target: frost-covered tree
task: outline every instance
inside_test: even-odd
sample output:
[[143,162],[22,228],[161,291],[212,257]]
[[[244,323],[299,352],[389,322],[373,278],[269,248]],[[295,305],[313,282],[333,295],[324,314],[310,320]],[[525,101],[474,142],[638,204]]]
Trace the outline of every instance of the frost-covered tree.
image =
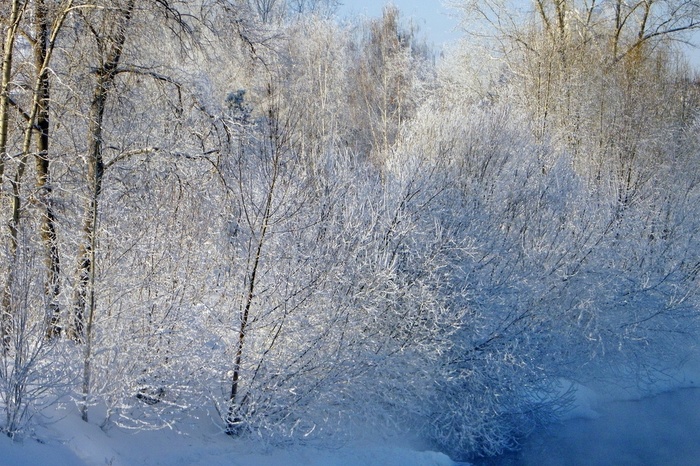
[[517,82],[517,95],[530,110],[536,123],[532,129],[538,138],[560,144],[573,153],[577,169],[591,181],[611,190],[621,205],[630,203],[635,194],[668,156],[662,148],[672,148],[673,142],[667,138],[687,124],[687,107],[682,95],[688,92],[687,82],[689,73],[674,45],[700,26],[700,10],[691,2],[618,2],[536,1],[529,9],[511,8],[505,3],[486,1],[461,2],[466,17],[489,26],[480,30],[496,40],[489,42],[503,59],[506,80]]
[[420,72],[425,71],[428,54],[417,38],[417,31],[402,23],[399,10],[393,6],[386,6],[380,19],[372,20],[365,26],[360,26],[356,55],[352,58],[354,65],[351,69],[353,92],[349,93],[350,101],[355,120],[363,123],[358,125],[352,146],[362,153],[370,153],[380,165],[393,148],[405,123],[409,121],[421,96],[420,82],[428,77]]
[[0,104],[1,203],[2,227],[4,352],[0,356],[0,400],[3,431],[16,434],[35,410],[70,392],[84,418],[102,411],[101,425],[139,429],[178,425],[185,416],[217,411],[214,421],[229,435],[256,435],[268,440],[342,437],[358,425],[397,426],[464,458],[517,446],[517,439],[567,408],[572,394],[562,379],[587,381],[617,373],[617,380],[644,384],[675,358],[697,331],[698,216],[696,89],[664,38],[694,26],[690,4],[676,4],[676,17],[656,9],[659,5],[535,3],[534,15],[501,29],[502,56],[492,57],[488,75],[471,75],[462,49],[434,70],[428,53],[394,8],[354,29],[336,24],[326,15],[336,2],[267,1],[33,1],[3,3],[3,74]]
[[[663,375],[663,369],[676,362],[697,331],[695,276],[696,253],[682,235],[659,235],[659,231],[683,231],[691,237],[695,222],[687,215],[696,209],[685,203],[698,194],[691,175],[669,199],[661,185],[677,183],[677,174],[695,158],[695,143],[683,137],[684,157],[675,156],[676,144],[666,146],[668,168],[656,172],[653,185],[642,184],[633,202],[621,210],[616,195],[592,182],[578,168],[570,145],[547,144],[533,131],[530,108],[513,105],[519,100],[507,100],[521,83],[517,81],[494,84],[492,98],[477,94],[460,102],[442,95],[460,86],[453,80],[420,108],[401,147],[435,158],[437,168],[445,173],[450,195],[437,201],[447,214],[440,216],[456,245],[450,264],[454,290],[463,290],[463,294],[445,294],[449,304],[469,308],[443,362],[443,378],[436,376],[435,423],[429,427],[430,435],[457,454],[468,452],[490,454],[515,446],[518,437],[566,408],[571,394],[559,382],[561,377],[577,380],[611,377],[613,367],[617,382],[644,385]],[[399,172],[406,167],[406,160],[400,158],[388,166]],[[469,89],[461,88],[462,95],[470,96]],[[574,147],[585,152],[585,143]]]

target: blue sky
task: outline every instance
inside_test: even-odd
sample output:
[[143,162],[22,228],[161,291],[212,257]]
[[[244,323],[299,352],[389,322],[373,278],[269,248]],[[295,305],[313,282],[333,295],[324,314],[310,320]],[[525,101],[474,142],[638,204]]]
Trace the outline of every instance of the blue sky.
[[[430,42],[439,47],[443,44],[456,40],[461,34],[458,29],[459,22],[453,11],[443,6],[441,0],[393,0],[392,3],[398,7],[404,19],[411,19],[419,26],[421,31]],[[343,5],[337,15],[341,18],[360,15],[371,17],[380,17],[383,8],[388,2],[381,0],[343,0]]]
[[[437,48],[446,43],[454,41],[462,35],[458,28],[459,22],[453,11],[444,6],[441,0],[394,0],[390,2],[397,6],[405,19],[411,19],[420,26],[420,30],[424,34],[428,41],[433,43]],[[380,17],[383,7],[389,2],[382,0],[341,0],[343,3],[337,15],[341,18],[362,15],[370,17]],[[696,69],[700,70],[700,48],[684,47],[691,63]],[[700,44],[700,33],[696,33],[693,40],[696,44]]]

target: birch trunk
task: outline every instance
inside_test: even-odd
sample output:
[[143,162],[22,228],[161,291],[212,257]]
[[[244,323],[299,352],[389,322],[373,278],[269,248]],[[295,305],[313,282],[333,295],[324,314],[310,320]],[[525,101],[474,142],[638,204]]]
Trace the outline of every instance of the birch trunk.
[[109,48],[101,66],[96,70],[97,80],[94,90],[89,113],[87,168],[87,178],[89,193],[83,226],[83,240],[78,252],[78,282],[75,290],[73,314],[68,333],[69,337],[85,345],[84,350],[81,416],[84,421],[88,422],[88,400],[91,382],[92,332],[96,306],[95,285],[95,270],[99,212],[99,200],[102,188],[105,166],[103,158],[103,125],[107,98],[113,86],[126,40],[126,32],[135,7],[135,0],[129,0],[116,17],[116,31],[112,37],[108,37]]

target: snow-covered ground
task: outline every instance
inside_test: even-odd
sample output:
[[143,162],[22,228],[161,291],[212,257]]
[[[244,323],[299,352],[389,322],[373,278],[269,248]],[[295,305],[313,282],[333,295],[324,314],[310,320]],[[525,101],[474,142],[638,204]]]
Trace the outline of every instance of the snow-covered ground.
[[[451,466],[458,464],[442,453],[420,450],[387,442],[360,442],[335,449],[326,449],[309,446],[291,446],[284,448],[266,448],[250,441],[233,440],[211,428],[196,434],[183,435],[168,431],[130,433],[114,428],[104,433],[98,426],[83,423],[73,412],[55,423],[37,430],[33,437],[14,442],[5,437],[0,437],[0,465],[15,466],[149,465],[254,466],[302,465],[309,466]],[[546,432],[536,434],[523,443],[523,450],[519,453],[496,458],[483,463],[493,465],[553,466],[603,465],[688,466],[700,464],[700,387],[676,390],[637,400],[600,402],[596,407],[597,417],[569,419]]]
[[[74,407],[53,411],[38,421],[34,432],[16,441],[0,435],[0,466],[32,466],[41,465],[64,466],[104,465],[125,466],[137,465],[198,466],[452,466],[467,463],[455,463],[446,454],[427,450],[409,439],[398,440],[400,436],[365,433],[335,448],[301,445],[271,447],[252,440],[233,439],[227,436],[205,416],[179,433],[170,430],[131,432],[114,427],[105,432],[95,424],[82,422]],[[566,420],[543,432],[536,433],[524,441],[520,452],[475,463],[484,465],[561,466],[605,465],[684,466],[700,465],[700,363],[685,367],[663,384],[657,384],[651,397],[629,387],[578,387],[576,405]]]
[[[599,417],[592,419],[573,419],[552,428],[548,432],[532,436],[523,446],[523,450],[517,455],[511,456],[512,464],[527,466],[591,466],[621,465],[630,466],[700,466],[700,388],[689,388],[676,390],[638,400],[620,401],[602,403],[599,408]],[[504,461],[500,464],[510,464]]]
[[123,431],[115,427],[105,432],[94,424],[82,422],[76,412],[64,413],[56,412],[56,421],[35,431],[33,435],[14,442],[5,436],[0,436],[0,466],[35,466],[40,465],[63,466],[133,466],[220,466],[371,466],[375,465],[398,466],[451,466],[456,465],[449,457],[439,452],[423,451],[396,441],[366,440],[334,448],[294,445],[284,447],[267,447],[250,440],[238,440],[228,437],[209,421],[203,420],[194,433],[179,434],[169,430],[149,431],[134,433]]
[[524,466],[700,466],[700,358],[696,351],[682,368],[667,371],[668,377],[653,384],[640,387],[621,382],[614,385],[609,380],[593,389],[580,386],[577,393],[576,405],[566,420],[523,440],[521,451],[477,462],[477,465]]

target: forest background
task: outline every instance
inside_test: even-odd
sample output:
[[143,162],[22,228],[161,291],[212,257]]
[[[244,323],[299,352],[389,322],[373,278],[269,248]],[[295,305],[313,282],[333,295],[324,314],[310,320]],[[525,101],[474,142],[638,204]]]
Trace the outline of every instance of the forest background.
[[333,442],[370,423],[410,432],[457,458],[496,454],[515,446],[521,436],[567,412],[578,384],[609,380],[643,389],[656,384],[693,352],[698,333],[699,197],[698,81],[677,47],[699,26],[700,7],[691,1],[536,0],[527,11],[498,0],[458,1],[468,38],[439,57],[393,6],[381,18],[342,23],[335,20],[338,3],[331,0],[11,0],[2,3],[2,76],[0,82],[0,428],[11,437],[24,435],[48,408],[74,404],[85,422],[135,429],[175,428],[195,416],[207,416],[231,436],[256,436],[272,443],[294,440]]

